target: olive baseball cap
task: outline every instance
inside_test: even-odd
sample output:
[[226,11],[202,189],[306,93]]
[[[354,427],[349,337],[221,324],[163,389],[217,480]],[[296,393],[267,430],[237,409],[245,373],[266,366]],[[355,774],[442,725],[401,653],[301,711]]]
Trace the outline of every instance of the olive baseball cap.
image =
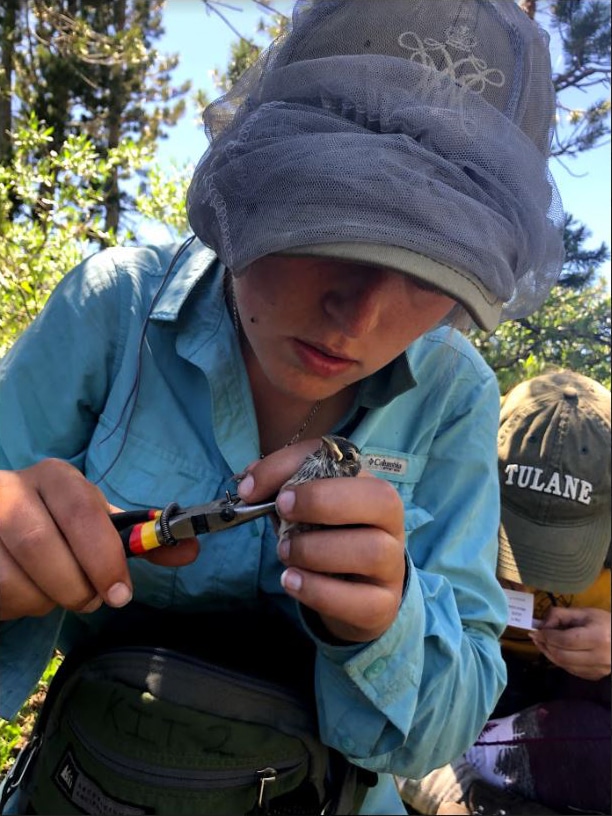
[[525,381],[510,391],[502,403],[498,444],[498,457],[502,505],[497,573],[499,577],[547,591],[562,593],[578,593],[591,585],[600,573],[609,548],[611,533],[611,479],[610,392],[594,380],[570,371],[558,371]]

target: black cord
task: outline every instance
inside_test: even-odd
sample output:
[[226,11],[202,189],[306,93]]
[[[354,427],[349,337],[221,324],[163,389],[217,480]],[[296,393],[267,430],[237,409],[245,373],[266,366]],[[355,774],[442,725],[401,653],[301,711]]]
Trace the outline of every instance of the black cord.
[[112,437],[119,427],[127,411],[129,410],[124,434],[117,452],[108,466],[100,476],[95,480],[94,484],[99,484],[108,474],[118,460],[124,448],[135,408],[140,384],[142,361],[142,354],[147,330],[153,310],[173,269],[180,258],[197,237],[191,234],[181,245],[174,255],[151,302],[141,329],[138,345],[136,373],[130,391],[122,408],[118,420],[113,428],[97,445],[102,444]]

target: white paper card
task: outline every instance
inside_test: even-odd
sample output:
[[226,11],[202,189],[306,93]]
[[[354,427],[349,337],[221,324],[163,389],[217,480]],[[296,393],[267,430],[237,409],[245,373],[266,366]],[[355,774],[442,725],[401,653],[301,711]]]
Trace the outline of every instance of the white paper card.
[[504,589],[509,605],[509,616],[508,625],[519,628],[526,629],[533,629],[534,595],[531,593],[508,589]]

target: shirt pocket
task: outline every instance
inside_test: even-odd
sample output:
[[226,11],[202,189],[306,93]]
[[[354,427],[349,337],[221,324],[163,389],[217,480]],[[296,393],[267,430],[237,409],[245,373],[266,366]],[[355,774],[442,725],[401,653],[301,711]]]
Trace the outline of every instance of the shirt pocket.
[[204,503],[224,494],[225,490],[233,484],[229,471],[221,462],[216,466],[209,462],[204,450],[198,459],[193,450],[188,454],[178,445],[165,440],[146,439],[131,430],[126,436],[122,428],[114,428],[102,416],[87,452],[85,475],[102,489],[109,502],[123,509],[147,507],[162,508],[170,502],[176,502],[183,506]]
[[[226,490],[235,491],[236,484],[227,465],[220,457],[211,461],[203,446],[186,451],[176,440],[145,439],[131,428],[126,437],[120,429],[109,438],[109,422],[103,422],[98,428],[87,453],[86,476],[99,485],[110,503],[123,510],[146,508],[162,509],[171,502],[176,502],[182,507],[206,503],[224,495]],[[138,558],[130,559],[130,570],[134,586],[134,598],[139,602],[160,608],[173,608],[191,612],[223,608],[235,601],[256,598],[261,554],[255,521],[234,529],[200,536],[200,552],[196,560],[179,568],[160,567]]]
[[427,523],[433,520],[433,516],[424,508],[416,504],[413,499],[414,492],[428,463],[428,457],[424,455],[413,454],[386,448],[364,446],[361,451],[364,468],[376,477],[384,479],[394,486],[399,494],[404,505],[405,513],[405,533],[410,533]]

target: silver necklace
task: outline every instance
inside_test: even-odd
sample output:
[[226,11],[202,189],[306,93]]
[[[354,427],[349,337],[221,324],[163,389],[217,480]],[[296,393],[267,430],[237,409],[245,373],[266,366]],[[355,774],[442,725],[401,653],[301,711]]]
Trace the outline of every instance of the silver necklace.
[[[288,447],[300,440],[318,412],[322,404],[322,400],[317,400],[310,411],[308,415],[300,427],[290,440],[285,443],[282,447]],[[234,291],[231,279],[228,274],[227,284],[231,306],[232,321],[238,338],[240,338],[241,328],[241,323],[239,315]]]

